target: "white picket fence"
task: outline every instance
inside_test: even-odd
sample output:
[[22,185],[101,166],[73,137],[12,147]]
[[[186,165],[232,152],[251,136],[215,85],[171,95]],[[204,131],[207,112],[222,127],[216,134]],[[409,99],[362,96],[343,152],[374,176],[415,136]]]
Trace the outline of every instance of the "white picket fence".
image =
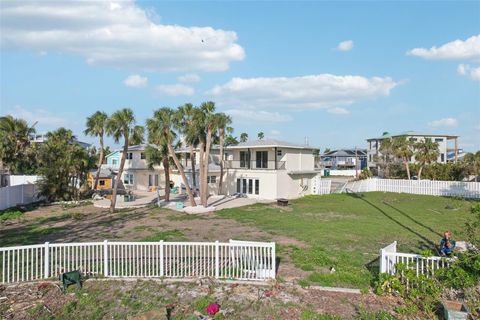
[[64,272],[75,270],[81,270],[82,274],[91,276],[148,278],[156,277],[175,278],[199,278],[210,277],[219,279],[248,280],[264,281],[275,278],[276,263],[275,256],[275,242],[248,242],[231,240],[227,243],[212,242],[110,242],[106,240],[102,242],[78,243],[48,243],[33,245],[0,248],[1,272],[1,283],[12,283],[57,277]]
[[401,193],[441,196],[457,196],[467,198],[473,198],[480,199],[480,182],[467,182],[445,181],[415,180],[380,179],[367,179],[358,181],[350,182],[345,189],[348,192],[368,192],[375,191]]
[[380,250],[380,273],[387,273],[394,276],[396,272],[396,264],[402,264],[411,269],[416,270],[417,277],[420,274],[429,276],[434,275],[437,269],[447,267],[449,263],[448,259],[436,256],[425,257],[421,255],[397,252],[397,243],[396,241]]
[[19,205],[28,204],[40,200],[37,196],[38,191],[38,187],[34,184],[22,184],[20,185],[4,187],[0,188],[0,210],[2,210]]

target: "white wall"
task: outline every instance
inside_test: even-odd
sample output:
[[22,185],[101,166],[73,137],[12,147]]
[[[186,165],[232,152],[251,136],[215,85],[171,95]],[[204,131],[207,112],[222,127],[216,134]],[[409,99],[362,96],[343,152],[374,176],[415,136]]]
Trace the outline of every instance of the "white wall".
[[36,195],[37,195],[37,188],[35,184],[24,184],[20,185],[12,186],[0,188],[0,210],[2,210],[19,205],[32,203],[39,200]]
[[33,184],[37,183],[40,178],[40,176],[34,175],[11,175],[6,178],[9,180],[9,186],[14,186],[24,184]]

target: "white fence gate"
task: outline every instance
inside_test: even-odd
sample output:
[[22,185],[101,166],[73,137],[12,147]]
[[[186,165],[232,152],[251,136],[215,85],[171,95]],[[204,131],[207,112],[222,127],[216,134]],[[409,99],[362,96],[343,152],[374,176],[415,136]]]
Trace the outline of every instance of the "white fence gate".
[[275,243],[232,241],[228,243],[209,242],[111,242],[106,240],[102,242],[78,243],[57,243],[0,248],[1,269],[0,274],[1,283],[13,283],[58,277],[61,273],[74,270],[81,270],[83,274],[91,276],[102,275],[106,277],[139,277],[194,278],[211,277],[219,279],[248,280],[264,281],[275,278],[276,265],[275,254]]
[[4,187],[0,188],[0,210],[2,210],[19,205],[28,204],[39,200],[37,196],[38,190],[37,186],[33,184],[22,184],[20,185]]
[[416,270],[417,277],[419,274],[425,275],[434,275],[435,271],[448,266],[448,259],[436,256],[425,257],[421,255],[404,253],[397,252],[397,243],[396,241],[380,250],[380,273],[387,273],[394,276],[396,272],[396,264],[402,264],[411,269]]
[[480,182],[468,182],[446,181],[414,180],[386,179],[367,179],[349,183],[346,189],[347,191],[358,192],[367,192],[374,191],[417,194],[423,195],[446,196],[457,196],[467,198],[473,198],[480,199]]
[[330,194],[331,186],[332,181],[328,179],[323,179],[319,177],[321,176],[316,176],[313,181],[312,186],[312,194],[318,195],[329,194]]

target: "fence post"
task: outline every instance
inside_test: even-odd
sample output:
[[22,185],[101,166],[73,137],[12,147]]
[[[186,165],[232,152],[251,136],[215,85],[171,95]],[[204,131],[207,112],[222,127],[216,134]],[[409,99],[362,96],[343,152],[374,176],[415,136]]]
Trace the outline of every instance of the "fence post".
[[49,246],[49,242],[45,242],[45,248],[44,265],[44,278],[49,278],[49,267],[50,261]]
[[109,273],[108,266],[108,240],[104,240],[104,273],[104,277],[108,277]]
[[164,275],[164,240],[160,240],[160,276],[163,277]]
[[219,240],[215,241],[215,278],[219,278],[219,244]]
[[380,249],[380,268],[379,272],[382,273],[386,272],[385,264],[384,249]]
[[276,253],[275,242],[271,242],[272,248],[272,268],[270,277],[273,279],[275,279],[276,275]]

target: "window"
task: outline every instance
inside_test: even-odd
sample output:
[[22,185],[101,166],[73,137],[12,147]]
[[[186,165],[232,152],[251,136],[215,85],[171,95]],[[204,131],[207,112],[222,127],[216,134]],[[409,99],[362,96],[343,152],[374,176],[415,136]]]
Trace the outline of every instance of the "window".
[[159,175],[157,174],[155,174],[155,186],[159,186]]
[[248,188],[248,193],[251,194],[253,193],[253,180],[251,179],[249,179]]
[[257,151],[256,154],[256,168],[268,168],[268,151]]
[[441,162],[445,162],[445,155],[443,152],[441,155]]
[[237,188],[237,193],[241,193],[241,179],[237,179],[237,184],[236,182]]
[[101,186],[105,186],[105,180],[99,180],[99,185]]
[[247,151],[240,151],[240,166],[241,168],[245,168],[248,167],[249,157],[249,155]]
[[216,176],[207,176],[207,183],[216,183]]
[[277,157],[282,157],[282,150],[277,150]]
[[435,138],[435,142],[443,142],[444,141],[443,138]]
[[127,159],[128,160],[132,160],[133,158],[133,154],[134,153],[130,152],[128,153],[127,154],[126,160]]
[[419,139],[415,138],[410,138],[410,139],[411,142],[415,142]]
[[255,181],[255,194],[258,195],[259,195],[259,181],[257,178]]
[[118,159],[112,159],[112,164],[113,166],[118,165]]
[[259,195],[259,180],[257,179],[242,179],[238,178],[236,181],[237,193],[248,194],[254,194]]
[[369,157],[369,161],[372,162],[372,155],[370,153]]
[[145,153],[142,152],[140,155],[141,155],[141,159],[146,159]]
[[247,179],[242,179],[242,193],[246,193],[247,187]]
[[134,176],[132,172],[132,174],[126,173],[125,172],[124,177],[123,181],[125,185],[126,184],[133,185],[134,183]]

